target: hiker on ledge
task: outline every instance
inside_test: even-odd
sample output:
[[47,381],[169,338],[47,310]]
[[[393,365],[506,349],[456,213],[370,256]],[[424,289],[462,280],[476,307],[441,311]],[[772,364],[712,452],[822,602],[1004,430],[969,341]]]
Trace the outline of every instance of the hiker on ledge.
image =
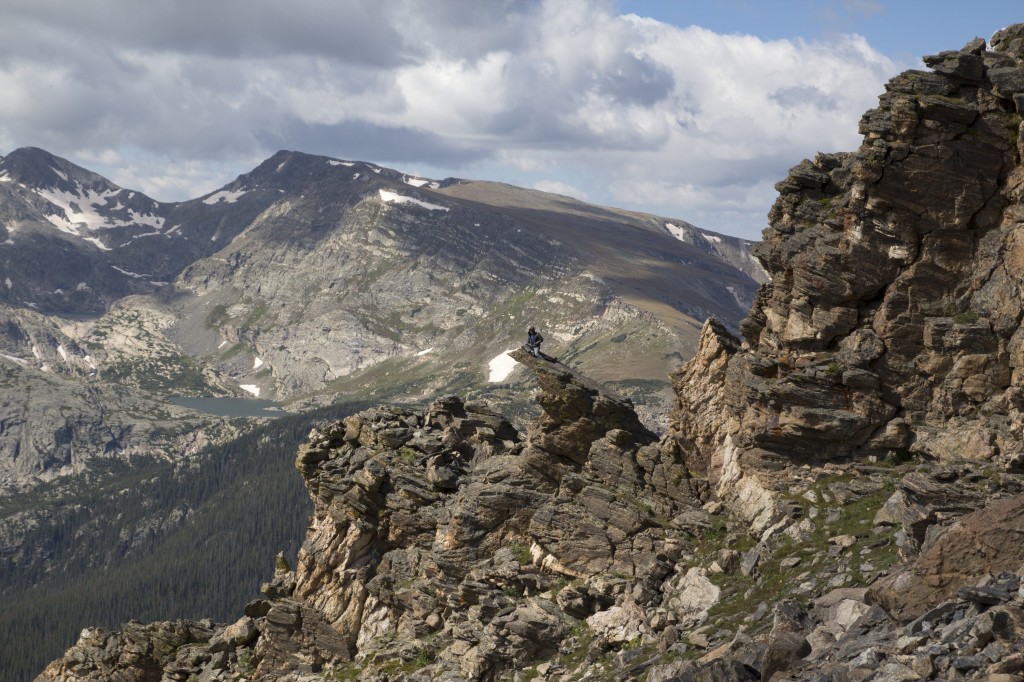
[[542,355],[540,348],[543,339],[542,335],[538,333],[534,327],[530,326],[528,330],[528,335],[527,342],[525,345],[525,349],[536,357],[540,358]]

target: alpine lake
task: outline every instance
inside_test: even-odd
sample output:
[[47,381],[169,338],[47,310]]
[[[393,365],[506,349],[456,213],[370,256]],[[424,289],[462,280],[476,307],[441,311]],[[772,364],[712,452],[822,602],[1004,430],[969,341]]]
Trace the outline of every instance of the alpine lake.
[[231,397],[219,397],[205,396],[203,397],[174,397],[169,400],[173,404],[206,413],[224,417],[254,417],[272,418],[285,416],[290,413],[283,410],[280,405],[272,401]]

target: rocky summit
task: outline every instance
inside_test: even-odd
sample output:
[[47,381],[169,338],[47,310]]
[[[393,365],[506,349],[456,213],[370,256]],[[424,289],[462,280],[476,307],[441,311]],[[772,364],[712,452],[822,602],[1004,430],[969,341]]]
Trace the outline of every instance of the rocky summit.
[[863,145],[854,153],[822,155],[798,164],[781,183],[764,242],[754,250],[769,274],[737,336],[715,318],[705,322],[696,356],[672,374],[677,403],[667,431],[658,437],[639,420],[631,402],[567,366],[515,351],[512,356],[536,375],[541,413],[522,433],[487,404],[449,396],[419,409],[380,406],[313,432],[295,461],[314,502],[313,518],[295,567],[279,557],[275,576],[234,624],[182,621],[83,632],[78,642],[36,679],[55,680],[584,680],[798,680],[803,681],[1024,680],[1024,486],[1021,269],[1024,204],[1024,23],[951,51],[924,58],[929,71],[909,71],[891,80],[877,107],[862,118]]

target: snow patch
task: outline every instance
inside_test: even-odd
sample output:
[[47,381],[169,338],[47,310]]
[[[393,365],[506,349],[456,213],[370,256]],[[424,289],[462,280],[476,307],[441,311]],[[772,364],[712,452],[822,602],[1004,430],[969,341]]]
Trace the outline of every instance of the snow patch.
[[416,353],[416,357],[420,357],[428,354],[432,352],[433,348],[431,347]]
[[66,352],[62,345],[58,345],[57,349],[59,354],[65,362],[66,363],[68,363],[68,357]]
[[51,167],[51,170],[63,180],[63,181],[68,182],[69,180],[68,176],[66,174],[59,170]]
[[240,388],[252,394],[253,396],[258,398],[260,394],[260,389],[258,386],[250,384],[246,384],[244,385],[240,385]]
[[764,265],[757,257],[752,254],[748,253],[747,256],[761,271],[768,282],[772,282],[772,278],[770,274],[764,266]]
[[354,180],[358,179],[361,175],[361,173],[355,172],[352,179]]
[[257,357],[256,357],[254,361],[254,364],[253,369],[255,370],[261,367],[264,363],[264,362],[261,358]]
[[516,367],[517,361],[509,355],[513,348],[503,352],[494,358],[489,363],[489,377],[488,381],[493,383],[504,381]]
[[110,266],[115,270],[125,275],[138,279],[146,279],[152,276],[151,275],[135,273],[130,271],[125,270],[117,266]]
[[217,348],[218,350],[222,348],[226,345],[227,345],[228,341],[226,339],[222,341]]
[[387,203],[395,203],[400,204],[411,203],[433,211],[434,210],[449,211],[449,208],[441,205],[429,203],[382,189],[380,189],[379,193],[381,200]]
[[329,159],[328,164],[332,166],[343,166],[350,167],[354,165],[354,162],[347,162],[333,159]]
[[235,203],[242,196],[248,192],[245,188],[237,190],[223,190],[213,193],[208,198],[203,199],[203,203],[209,205],[213,205],[221,202],[226,203]]
[[98,192],[80,186],[74,191],[66,191],[53,188],[35,189],[34,191],[59,210],[44,217],[61,231],[80,237],[80,230],[93,231],[109,228],[136,225],[145,225],[158,229],[162,228],[165,219],[150,213],[141,214],[130,209],[128,220],[119,220],[100,213],[97,208],[106,208],[107,201],[123,190],[110,190]]
[[12,280],[8,277],[6,277],[4,283],[7,289],[11,289],[13,285]]
[[8,355],[4,354],[0,354],[0,356],[6,359],[14,362],[23,366],[27,366],[28,362],[23,359]]
[[417,178],[405,177],[404,182],[414,187],[421,187],[429,183],[429,180]]
[[743,302],[740,299],[738,294],[736,290],[733,286],[726,286],[726,288],[732,295],[740,307],[743,308],[745,307]]
[[84,355],[84,359],[91,369],[96,370],[97,368],[96,366],[89,355]]
[[704,239],[713,244],[717,243],[721,243],[721,238],[717,236],[709,235],[701,233],[701,235]]
[[76,286],[75,290],[79,292],[84,291],[90,290],[90,288],[87,283],[83,282],[79,282]]
[[[156,236],[160,236],[165,233],[158,231],[144,233],[132,236],[129,241],[121,244],[121,247],[125,246],[130,245],[132,241],[143,237]],[[89,238],[85,238],[86,240],[91,239]]]
[[7,240],[3,242],[3,245],[12,245],[15,243],[12,238],[8,238]]
[[99,239],[95,237],[83,237],[83,240],[89,242],[93,244],[103,251],[111,251],[112,249],[108,247]]
[[4,171],[4,172],[0,177],[0,182],[12,182],[13,180],[9,175],[8,171]]
[[32,351],[33,355],[36,359],[42,359],[41,353],[40,352],[37,347],[38,346],[33,345],[32,347]]
[[673,236],[682,241],[686,241],[690,236],[690,232],[686,228],[670,223],[665,223],[666,228]]

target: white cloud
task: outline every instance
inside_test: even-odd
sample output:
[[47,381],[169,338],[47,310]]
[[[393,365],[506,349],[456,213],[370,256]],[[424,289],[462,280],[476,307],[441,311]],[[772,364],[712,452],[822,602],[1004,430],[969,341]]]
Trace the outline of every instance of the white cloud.
[[585,201],[589,198],[586,192],[569,184],[557,181],[544,180],[533,183],[532,188],[537,190],[571,197]]
[[[402,167],[427,165],[439,173],[502,180],[677,217],[711,228],[757,237],[773,196],[772,185],[805,156],[857,147],[857,121],[898,67],[857,36],[838,36],[826,42],[768,41],[753,36],[720,34],[698,27],[681,28],[632,15],[616,16],[610,3],[561,0],[502,3],[450,0],[438,3],[298,0],[284,12],[278,2],[225,0],[198,16],[157,2],[127,14],[110,0],[98,0],[88,11],[58,0],[10,0],[0,32],[0,139],[7,146],[39,145],[161,200],[194,198],[222,186],[281,147]],[[869,11],[873,0],[847,0]]]

